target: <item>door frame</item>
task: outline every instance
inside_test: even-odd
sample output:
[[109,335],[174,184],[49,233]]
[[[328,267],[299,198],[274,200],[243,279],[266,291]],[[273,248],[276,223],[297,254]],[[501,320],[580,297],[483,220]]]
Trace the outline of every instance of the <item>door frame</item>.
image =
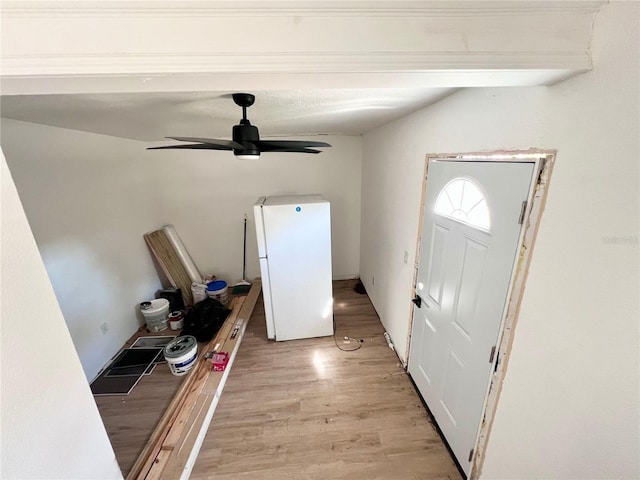
[[[492,427],[513,344],[513,333],[516,326],[539,225],[546,202],[551,175],[555,161],[557,150],[529,149],[482,152],[443,154],[426,154],[425,161],[415,257],[411,297],[415,298],[421,246],[424,211],[424,205],[426,196],[429,164],[433,161],[482,162],[534,163],[534,180],[531,184],[523,219],[523,227],[518,243],[518,254],[514,264],[497,341],[498,351],[493,360],[494,373],[489,382],[483,410],[483,419],[481,423],[473,452],[473,459],[470,471],[469,480],[479,478],[485,456],[486,448]],[[407,362],[404,369],[408,369],[408,363],[415,306],[411,303],[409,318],[409,325],[405,355]]]

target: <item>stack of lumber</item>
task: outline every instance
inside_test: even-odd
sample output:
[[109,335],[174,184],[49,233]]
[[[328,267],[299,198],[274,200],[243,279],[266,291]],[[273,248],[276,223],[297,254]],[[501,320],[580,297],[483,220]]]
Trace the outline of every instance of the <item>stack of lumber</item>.
[[[188,475],[193,465],[223,387],[232,364],[245,328],[252,313],[261,290],[261,282],[255,281],[247,297],[237,297],[232,300],[231,312],[219,332],[209,343],[199,350],[197,363],[185,379],[143,449],[128,475],[126,480],[178,479]],[[205,358],[206,353],[213,351],[218,344],[217,352],[228,352],[231,358],[224,372],[213,371],[210,360]]]
[[160,229],[144,234],[145,241],[159,264],[170,283],[174,287],[180,288],[186,305],[193,305],[193,297],[191,287],[193,282],[202,283],[202,277],[173,226],[171,225],[165,225]]

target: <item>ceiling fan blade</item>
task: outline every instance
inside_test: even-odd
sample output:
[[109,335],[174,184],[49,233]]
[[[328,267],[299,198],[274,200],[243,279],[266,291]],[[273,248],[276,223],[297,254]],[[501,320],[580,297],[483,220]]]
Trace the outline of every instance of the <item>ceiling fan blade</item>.
[[196,144],[184,144],[164,146],[151,147],[147,147],[147,150],[162,149],[194,149],[217,150],[223,150],[227,151],[232,150],[232,148],[213,144],[208,144],[198,143]]
[[301,149],[292,149],[274,150],[277,152],[287,152],[304,153],[308,153],[315,154],[322,153],[322,151],[313,149],[303,148],[299,148]]
[[261,151],[267,151],[262,147],[269,146],[285,148],[296,148],[319,147],[331,147],[331,145],[325,142],[299,140],[262,140],[257,143]]
[[197,142],[212,145],[216,145],[228,147],[227,150],[236,149],[242,149],[244,148],[242,144],[235,142],[231,140],[217,139],[202,138],[192,137],[165,137],[175,140],[179,141],[192,142]]
[[322,153],[322,151],[313,149],[305,148],[291,148],[271,147],[267,147],[261,151],[264,152],[275,152],[279,153],[281,152],[302,153],[310,153],[315,154]]

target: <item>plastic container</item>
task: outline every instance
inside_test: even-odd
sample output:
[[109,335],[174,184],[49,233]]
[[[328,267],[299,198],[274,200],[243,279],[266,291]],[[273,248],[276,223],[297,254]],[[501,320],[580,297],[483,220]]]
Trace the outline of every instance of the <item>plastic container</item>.
[[140,304],[140,308],[148,328],[152,332],[159,332],[168,328],[169,301],[163,298],[157,299],[148,302],[143,302]]
[[226,306],[228,302],[227,282],[221,280],[217,280],[207,284],[207,294],[209,297],[219,301],[221,303]]
[[178,310],[170,313],[169,317],[169,321],[170,329],[175,331],[176,330],[181,330],[184,325],[184,318],[182,310]]
[[207,288],[205,284],[201,284],[199,283],[193,282],[191,287],[193,298],[193,303],[194,305],[199,302],[207,298]]
[[171,372],[175,376],[182,376],[186,374],[195,366],[197,358],[197,341],[195,337],[191,336],[180,336],[173,340],[165,346],[163,353]]

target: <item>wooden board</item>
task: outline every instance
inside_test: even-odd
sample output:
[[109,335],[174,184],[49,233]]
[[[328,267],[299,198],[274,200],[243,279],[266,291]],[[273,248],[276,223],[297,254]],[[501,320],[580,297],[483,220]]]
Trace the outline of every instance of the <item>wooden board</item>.
[[[219,332],[205,347],[200,349],[198,363],[185,379],[128,475],[126,480],[137,479],[174,478],[175,472],[181,472],[190,456],[211,405],[222,386],[221,381],[225,372],[213,372],[209,360],[204,358],[205,354],[212,351],[218,343],[218,352],[231,350],[236,351],[243,332],[250,317],[261,290],[261,283],[257,280],[246,297],[237,297],[233,299],[231,306],[232,311]],[[169,465],[170,472],[163,473]],[[231,369],[232,359],[227,368]]]
[[200,396],[204,383],[212,372],[210,360],[204,359],[205,354],[213,350],[216,344],[220,344],[219,351],[223,351],[225,340],[230,334],[236,321],[241,307],[244,302],[244,297],[235,298],[232,311],[222,328],[211,342],[205,348],[200,356],[199,363],[192,376],[194,380],[189,387],[187,393],[175,415],[170,423],[166,436],[162,437],[162,441],[153,451],[167,450],[172,451],[172,455],[163,457],[161,461],[157,460],[151,463],[149,472],[145,478],[159,478],[173,455],[173,451],[186,429],[188,420]]
[[224,388],[224,384],[231,368],[232,361],[239,347],[245,329],[249,321],[261,292],[261,285],[260,281],[255,281],[240,310],[235,325],[239,325],[239,330],[235,338],[231,339],[235,326],[231,326],[219,350],[228,352],[232,357],[226,372],[211,372],[203,387],[202,400],[203,408],[193,410],[189,423],[192,427],[184,432],[170,457],[162,478],[167,479],[179,479],[186,467],[193,468],[188,462],[194,461],[200,447],[198,440],[202,441],[202,437],[210,424],[206,420],[211,417]]
[[186,305],[193,305],[193,297],[191,287],[192,281],[173,246],[167,237],[165,231],[161,229],[144,234],[144,239],[173,287],[181,288],[183,298]]
[[[164,468],[165,462],[159,462],[157,457],[162,449],[164,442],[169,435],[177,420],[176,428],[181,428],[184,423],[182,417],[193,404],[190,398],[198,395],[201,388],[203,379],[208,375],[207,366],[210,370],[210,364],[204,357],[208,351],[212,350],[224,333],[230,323],[234,322],[245,299],[241,297],[232,301],[232,310],[224,325],[212,341],[199,351],[197,364],[187,376],[166,411],[130,472],[126,479],[145,479],[150,471]],[[167,456],[163,455],[163,459]]]

